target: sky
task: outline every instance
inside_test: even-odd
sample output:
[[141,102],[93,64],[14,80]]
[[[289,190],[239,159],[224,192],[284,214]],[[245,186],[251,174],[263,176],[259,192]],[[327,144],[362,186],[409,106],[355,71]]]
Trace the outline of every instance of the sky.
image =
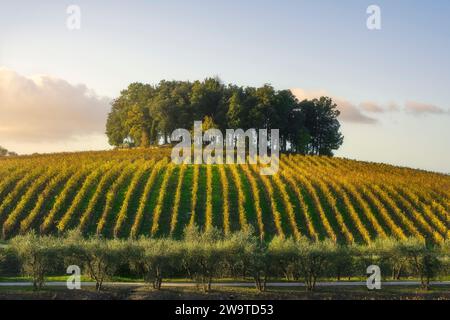
[[[0,0],[0,145],[21,154],[79,150],[110,149],[104,133],[109,104],[129,83],[137,81],[154,84],[162,80],[195,80],[218,75],[223,82],[249,86],[258,86],[269,83],[278,89],[290,89],[300,98],[311,98],[322,95],[332,96],[340,109],[344,145],[336,152],[337,156],[450,173],[450,2],[446,0],[425,1],[417,0],[380,1],[376,0],[260,1],[170,1],[77,1],[6,1]],[[368,6],[374,4],[381,9],[381,30],[368,30],[366,23]],[[71,30],[67,27],[68,5],[77,5],[81,11],[80,29]]]

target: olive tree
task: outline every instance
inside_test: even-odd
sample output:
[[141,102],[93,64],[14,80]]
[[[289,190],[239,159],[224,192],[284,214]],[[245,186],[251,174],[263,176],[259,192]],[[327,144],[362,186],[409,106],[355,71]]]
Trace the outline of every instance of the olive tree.
[[336,249],[336,253],[333,257],[329,274],[335,277],[339,282],[342,277],[346,276],[350,278],[354,274],[357,264],[357,260],[354,258],[358,256],[355,254],[356,250],[356,247],[352,245],[337,245],[335,249]]
[[446,241],[441,244],[440,253],[440,255],[443,267],[442,268],[443,274],[446,276],[450,275],[450,239],[447,239]]
[[298,267],[297,263],[298,261],[298,242],[291,238],[286,239],[279,236],[275,236],[269,244],[268,249],[268,257],[271,262],[272,267],[270,272],[274,275],[283,275],[288,281],[292,278],[297,277]]
[[266,286],[268,278],[270,274],[272,265],[268,254],[266,245],[262,242],[258,242],[251,252],[248,252],[248,271],[254,279],[256,289],[261,292],[266,291],[267,286]]
[[438,273],[442,265],[439,259],[439,249],[432,245],[420,240],[420,239],[411,238],[400,242],[400,253],[407,258],[408,263],[413,272],[420,278],[422,289],[428,290],[430,286],[430,282]]
[[127,247],[127,243],[121,240],[114,239],[112,240],[107,240],[99,238],[91,238],[79,242],[76,253],[85,270],[87,270],[88,274],[96,283],[96,290],[99,291],[102,289],[103,282],[108,278],[114,275],[118,267],[122,264],[128,261],[128,257],[129,251]]
[[297,242],[297,263],[299,270],[305,281],[306,291],[313,291],[316,286],[317,279],[323,275],[332,268],[333,261],[336,256],[336,244],[330,240],[326,240],[319,242],[315,242],[305,239],[303,239]]
[[2,271],[3,267],[3,264],[6,259],[6,249],[4,247],[0,246],[0,275],[2,274],[3,270]]
[[38,236],[33,232],[25,235],[14,237],[11,242],[11,248],[18,258],[20,262],[23,271],[26,275],[31,277],[33,281],[33,286],[34,290],[39,290],[43,287],[46,275],[47,275],[54,270],[54,266],[58,264],[58,258],[61,258],[60,254],[62,249],[61,242],[54,238],[49,236]]
[[402,274],[408,266],[408,258],[402,250],[402,241],[394,238],[386,238],[384,239],[378,239],[370,246],[379,259],[379,263],[382,267],[387,269],[391,271],[391,275],[392,279],[399,280]]
[[254,279],[256,289],[259,291],[265,291],[270,265],[267,252],[267,247],[254,233],[253,229],[250,227],[248,229],[233,233],[229,235],[225,238],[223,249],[224,257],[224,262],[226,269],[230,271],[231,276],[239,274],[244,278],[248,275]]
[[224,258],[225,247],[221,232],[214,228],[208,229],[202,232],[196,227],[188,227],[185,231],[185,237],[183,251],[183,264],[188,275],[202,286],[204,292],[210,292],[212,280],[215,276],[221,276],[224,269]]
[[178,265],[180,262],[180,246],[178,242],[170,239],[156,239],[140,238],[135,244],[131,244],[133,250],[129,250],[132,254],[130,261],[132,265],[132,268],[143,274],[146,282],[151,283],[154,289],[160,290],[164,276],[168,274],[173,270],[177,269]]

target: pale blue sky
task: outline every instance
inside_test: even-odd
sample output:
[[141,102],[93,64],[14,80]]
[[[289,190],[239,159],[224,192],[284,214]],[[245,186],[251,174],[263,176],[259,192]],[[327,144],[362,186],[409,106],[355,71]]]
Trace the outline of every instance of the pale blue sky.
[[[401,108],[408,102],[450,110],[450,1],[362,1],[155,1],[74,1],[1,1],[0,20],[0,65],[23,76],[44,74],[65,80],[72,84],[82,83],[102,96],[114,97],[132,81],[156,83],[163,79],[193,80],[218,75],[223,81],[256,86],[269,82],[277,88],[301,88],[308,91],[323,91],[357,106],[366,100],[384,107],[394,103]],[[420,114],[402,111],[365,114],[378,121],[372,124],[343,121],[343,129],[346,139],[338,155],[357,159],[384,162],[450,173],[450,116],[449,112]],[[382,30],[372,32],[366,28],[366,9],[371,3],[381,6]],[[66,8],[70,3],[81,7],[81,30],[69,31],[66,27]],[[83,143],[40,142],[39,147],[42,152],[83,148]],[[38,147],[19,141],[3,142],[0,134],[0,144],[22,152],[33,151]],[[102,137],[93,145],[86,144],[86,148],[106,147]]]

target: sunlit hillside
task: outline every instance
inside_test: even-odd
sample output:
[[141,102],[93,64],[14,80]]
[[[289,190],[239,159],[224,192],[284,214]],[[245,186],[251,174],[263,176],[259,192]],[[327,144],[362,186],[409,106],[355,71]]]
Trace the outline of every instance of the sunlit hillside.
[[424,237],[439,243],[449,237],[450,191],[450,176],[403,168],[334,158],[292,155],[282,155],[279,173],[273,176],[261,176],[257,167],[250,165],[175,165],[170,162],[169,148],[74,153],[8,158],[0,159],[0,222],[3,237],[8,238],[32,229],[42,234],[56,234],[77,228],[85,234],[100,234],[107,237],[168,236],[179,238],[188,224],[195,224],[203,228],[216,227],[226,233],[251,226],[259,236],[267,240],[277,234],[297,238],[304,236],[317,239],[330,238],[340,242],[368,243],[378,237],[394,236],[400,238],[409,236]]

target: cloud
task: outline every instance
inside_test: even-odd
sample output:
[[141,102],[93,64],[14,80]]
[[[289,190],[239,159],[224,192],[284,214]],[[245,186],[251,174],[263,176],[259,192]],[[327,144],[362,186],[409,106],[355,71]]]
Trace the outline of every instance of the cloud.
[[450,112],[431,104],[422,103],[413,101],[408,101],[404,103],[404,108],[402,108],[397,104],[393,102],[390,103],[385,107],[373,102],[363,102],[358,106],[366,112],[375,113],[383,113],[403,111],[404,112],[411,115],[436,114],[442,114]]
[[376,113],[384,113],[386,110],[381,106],[374,102],[367,101],[361,103],[360,106],[361,109],[367,112]]
[[73,85],[62,79],[45,75],[26,77],[6,68],[0,68],[0,141],[7,142],[11,141],[22,142],[49,142],[75,140],[82,136],[104,134],[106,117],[109,110],[110,99],[98,96],[91,90],[84,85]]
[[381,105],[372,101],[366,101],[362,102],[357,105],[352,103],[347,99],[331,95],[325,90],[306,90],[299,88],[295,88],[290,90],[299,100],[319,98],[321,96],[330,96],[336,104],[341,112],[340,119],[346,122],[373,124],[378,122],[378,119],[368,116],[366,113],[382,115],[380,114],[395,112],[402,112],[411,115],[440,114],[450,115],[450,110],[446,110],[433,104],[422,103],[413,101],[406,101],[403,107],[393,101],[385,105]]
[[299,100],[319,98],[321,96],[327,96],[331,97],[338,107],[341,113],[340,118],[342,121],[347,122],[359,123],[368,124],[373,124],[377,122],[377,119],[368,116],[364,114],[359,107],[353,104],[348,100],[343,98],[333,96],[329,94],[324,90],[320,90],[312,91],[306,90],[299,88],[295,88],[290,90]]
[[442,114],[449,111],[447,111],[437,106],[430,104],[423,103],[412,101],[407,101],[405,104],[405,111],[411,114],[419,115],[428,114]]
[[401,109],[399,105],[395,102],[390,102],[387,106],[387,111],[394,112],[399,111]]

